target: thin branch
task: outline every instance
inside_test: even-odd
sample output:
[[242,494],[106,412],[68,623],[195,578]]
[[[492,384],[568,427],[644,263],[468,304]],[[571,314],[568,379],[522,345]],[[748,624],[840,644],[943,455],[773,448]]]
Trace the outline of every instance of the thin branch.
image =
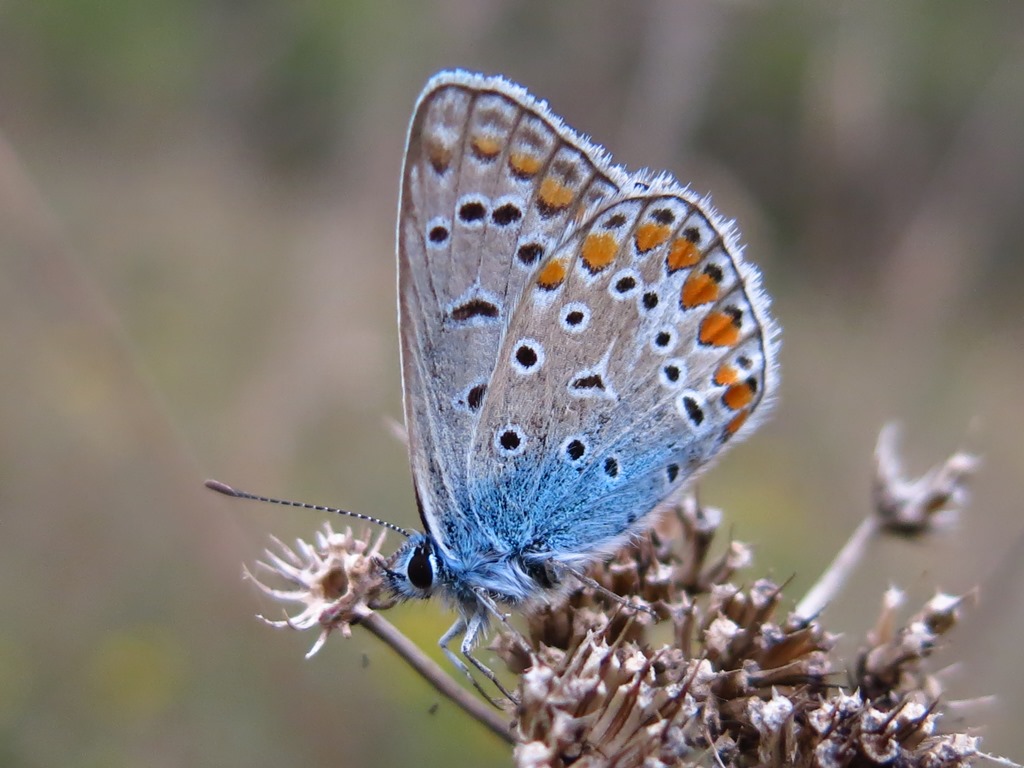
[[795,612],[797,616],[806,621],[814,618],[836,597],[847,582],[855,568],[863,558],[871,541],[881,528],[880,518],[874,513],[863,520],[825,571],[796,607]]
[[376,612],[366,609],[365,614],[360,610],[359,624],[364,627],[390,647],[437,690],[468,714],[510,745],[515,743],[511,730],[510,723],[497,712],[460,685],[433,660],[389,622]]

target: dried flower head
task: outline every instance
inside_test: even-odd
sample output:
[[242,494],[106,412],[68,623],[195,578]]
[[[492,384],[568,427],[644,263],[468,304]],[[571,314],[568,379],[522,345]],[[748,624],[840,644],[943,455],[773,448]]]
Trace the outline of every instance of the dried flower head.
[[291,586],[283,589],[268,586],[246,568],[243,574],[255,583],[264,594],[286,603],[298,603],[305,606],[300,612],[283,620],[273,620],[260,616],[266,623],[279,628],[285,627],[302,630],[321,627],[320,635],[306,657],[311,657],[319,650],[332,630],[340,630],[344,637],[351,637],[351,626],[369,615],[381,592],[383,580],[378,564],[384,533],[377,534],[375,542],[371,530],[357,538],[349,527],[340,533],[334,531],[328,522],[317,534],[313,545],[297,539],[294,549],[273,537],[275,548],[265,550],[265,561],[257,561],[257,568],[280,577]]
[[897,532],[914,535],[946,522],[955,516],[956,510],[965,504],[967,499],[967,482],[977,470],[980,461],[975,456],[959,451],[918,478],[912,480],[905,477],[897,451],[898,427],[894,424],[887,424],[880,433],[875,450],[876,469],[873,490],[874,503],[878,516],[887,527]]
[[[519,766],[742,765],[963,765],[976,756],[976,740],[963,734],[940,734],[937,729],[940,688],[921,668],[939,636],[955,624],[959,599],[938,595],[903,628],[872,633],[860,655],[855,685],[845,686],[839,662],[831,656],[836,640],[816,621],[781,615],[781,587],[766,579],[744,587],[692,577],[697,572],[733,573],[731,568],[683,562],[683,552],[693,552],[692,502],[670,521],[678,531],[673,537],[661,527],[591,574],[606,587],[631,583],[630,596],[642,596],[663,620],[656,624],[640,613],[630,614],[600,592],[584,586],[570,594],[567,606],[547,609],[528,618],[529,662],[505,633],[495,647],[514,670],[524,668],[518,709],[516,759]],[[658,639],[671,626],[669,641]]]

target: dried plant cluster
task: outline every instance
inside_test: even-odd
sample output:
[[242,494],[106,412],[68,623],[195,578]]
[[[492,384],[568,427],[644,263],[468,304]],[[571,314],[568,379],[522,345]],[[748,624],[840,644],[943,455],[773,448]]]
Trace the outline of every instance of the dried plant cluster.
[[701,510],[690,502],[667,525],[626,550],[594,575],[605,587],[653,606],[660,620],[656,625],[647,614],[608,607],[607,597],[591,589],[578,589],[570,599],[571,610],[549,609],[528,618],[529,656],[504,638],[498,648],[515,669],[523,669],[517,723],[517,759],[519,766],[720,764],[729,765],[958,765],[974,754],[974,738],[938,733],[938,686],[922,668],[938,637],[955,624],[959,600],[940,594],[898,631],[891,622],[891,602],[880,625],[885,627],[861,653],[849,675],[831,654],[836,641],[817,620],[783,615],[781,586],[765,578],[743,587],[732,582],[737,566],[747,561],[746,547],[733,543],[725,557],[710,564],[686,559],[676,542],[687,542],[687,554],[700,556]]
[[321,629],[313,654],[331,632],[361,624],[397,648],[410,663],[474,717],[512,742],[517,766],[825,766],[955,766],[971,764],[979,755],[976,736],[944,730],[942,688],[925,664],[939,639],[958,622],[962,598],[938,593],[902,626],[897,621],[902,597],[895,589],[884,594],[880,614],[853,662],[835,658],[836,638],[825,630],[816,612],[834,595],[851,564],[871,538],[892,530],[904,535],[924,535],[939,517],[960,502],[976,460],[961,453],[915,482],[903,480],[895,460],[892,430],[880,437],[875,492],[876,510],[822,579],[813,597],[786,614],[783,586],[766,579],[744,582],[736,577],[752,563],[749,547],[732,541],[720,556],[709,556],[722,515],[687,498],[653,530],[589,573],[597,585],[580,583],[561,602],[524,615],[522,632],[507,624],[496,629],[492,649],[518,679],[517,698],[502,712],[492,710],[461,688],[435,678],[447,674],[418,655],[379,614],[388,604],[380,576],[380,538],[333,532],[327,525],[312,545],[300,541],[294,549],[279,543],[260,565],[288,581],[288,589],[274,589],[256,581],[268,595],[305,606],[296,616],[275,625]]

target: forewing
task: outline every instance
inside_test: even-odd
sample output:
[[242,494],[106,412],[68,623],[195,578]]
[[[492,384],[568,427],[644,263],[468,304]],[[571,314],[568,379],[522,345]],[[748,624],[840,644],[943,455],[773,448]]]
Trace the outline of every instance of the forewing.
[[[424,523],[444,549],[467,527],[466,515],[473,515],[467,492],[468,461],[475,426],[492,395],[489,388],[502,336],[525,286],[536,282],[536,273],[560,243],[571,222],[616,193],[626,178],[621,170],[610,165],[603,152],[572,131],[521,88],[499,77],[487,77],[448,71],[432,78],[421,95],[410,128],[404,165],[398,228],[399,304],[405,409],[413,474]],[[480,517],[470,523],[488,531]]]

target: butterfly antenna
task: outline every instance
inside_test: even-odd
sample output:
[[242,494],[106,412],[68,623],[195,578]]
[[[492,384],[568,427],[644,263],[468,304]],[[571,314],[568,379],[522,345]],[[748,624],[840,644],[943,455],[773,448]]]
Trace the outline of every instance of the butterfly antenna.
[[205,481],[204,485],[212,490],[231,497],[254,500],[261,502],[331,513],[363,520],[396,532],[408,538],[412,537],[412,532],[399,526],[368,515],[349,511],[338,508],[261,496],[236,489],[222,482],[210,479]]

